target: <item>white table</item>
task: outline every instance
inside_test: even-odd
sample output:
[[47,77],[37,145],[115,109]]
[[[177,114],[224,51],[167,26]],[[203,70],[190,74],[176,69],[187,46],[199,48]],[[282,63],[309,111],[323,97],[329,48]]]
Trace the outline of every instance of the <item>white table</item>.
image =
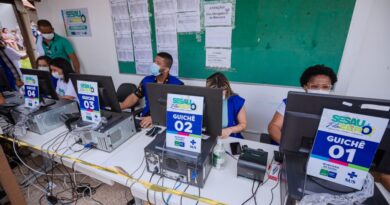
[[[237,161],[226,154],[226,163],[224,169],[218,170],[213,168],[210,173],[206,182],[205,187],[201,189],[201,196],[229,204],[240,204],[251,196],[252,180],[240,177],[237,177]],[[126,172],[131,173],[135,171],[140,165],[144,157],[144,147],[154,139],[145,135],[146,129],[132,137],[111,153],[109,153],[94,149],[87,152],[80,157],[80,159],[98,165],[107,167],[118,166],[123,168]],[[84,165],[76,164],[75,169],[79,172],[99,180],[107,184],[112,185],[116,182],[129,187],[130,182],[126,183],[126,179],[122,177]],[[251,148],[260,148],[268,152],[268,165],[273,157],[273,151],[277,150],[277,146],[251,141],[232,138],[223,140],[226,151],[230,152],[229,142],[240,142],[241,145],[247,145]],[[64,126],[44,135],[40,135],[28,132],[27,136],[19,139],[29,144],[40,147],[46,142],[54,138],[60,133],[66,130]],[[278,182],[270,180],[260,187],[256,196],[258,204],[269,204],[272,196],[271,189]],[[138,203],[142,200],[147,201],[146,190],[141,184],[134,184],[131,191]],[[152,203],[160,204],[164,204],[161,193],[156,193],[156,200],[154,200],[154,192],[149,190],[149,198]],[[280,190],[278,185],[273,192],[273,204],[277,205],[281,204],[280,199]],[[180,197],[172,195],[168,204],[180,204]],[[172,188],[176,181],[164,178],[164,186]],[[190,186],[186,192],[194,195],[198,195],[198,187]],[[145,160],[140,169],[134,173],[134,177],[139,177],[146,166]],[[143,181],[150,181],[151,173],[145,171],[141,178]],[[380,185],[378,186],[390,203],[390,194]],[[197,204],[194,200],[183,198],[183,204]],[[65,165],[71,167],[72,160],[63,158]],[[78,157],[81,153],[72,153],[68,152],[71,157]],[[156,184],[159,176],[155,175],[151,181]],[[187,185],[183,184],[177,189],[183,191]],[[62,148],[67,147],[72,141],[63,143]],[[83,147],[80,145],[74,145],[75,150]],[[246,204],[254,204],[253,199]],[[164,194],[166,200],[169,194]],[[54,160],[59,161],[59,159]]]

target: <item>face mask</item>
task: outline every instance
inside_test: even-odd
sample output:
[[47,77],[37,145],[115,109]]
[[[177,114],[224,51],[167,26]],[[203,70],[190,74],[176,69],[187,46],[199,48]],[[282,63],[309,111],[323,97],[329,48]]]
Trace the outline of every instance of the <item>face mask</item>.
[[54,33],[51,33],[47,34],[41,34],[44,39],[51,40],[54,38]]
[[326,90],[316,89],[309,89],[308,88],[307,93],[316,94],[330,94],[330,90]]
[[38,66],[38,70],[46,71],[50,71],[49,67],[47,66]]
[[150,67],[150,72],[153,76],[157,76],[160,75],[160,67],[155,63],[153,63]]
[[63,75],[59,75],[59,73],[57,72],[52,72],[52,76],[56,79],[63,79]]

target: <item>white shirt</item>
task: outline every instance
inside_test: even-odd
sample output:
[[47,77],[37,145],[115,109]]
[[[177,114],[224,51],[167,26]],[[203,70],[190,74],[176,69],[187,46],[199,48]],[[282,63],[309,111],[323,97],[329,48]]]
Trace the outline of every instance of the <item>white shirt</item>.
[[78,100],[77,95],[73,85],[70,79],[69,80],[67,84],[63,79],[59,79],[57,82],[56,92],[59,96],[63,97],[64,96],[71,96],[75,97],[76,102]]
[[282,101],[278,106],[276,111],[283,116],[284,116],[285,111],[286,109],[286,105],[284,101]]
[[9,59],[10,59],[13,64],[17,69],[18,73],[22,76],[20,69],[20,64],[19,62],[21,58],[22,57],[24,56],[19,53],[14,49],[8,46],[6,46],[4,50],[5,53]]

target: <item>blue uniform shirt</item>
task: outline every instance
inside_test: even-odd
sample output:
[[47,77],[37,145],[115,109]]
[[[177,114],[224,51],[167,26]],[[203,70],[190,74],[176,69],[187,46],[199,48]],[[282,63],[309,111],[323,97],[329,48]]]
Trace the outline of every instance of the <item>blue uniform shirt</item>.
[[[150,114],[149,99],[148,101],[147,93],[146,84],[151,83],[157,83],[157,77],[152,75],[151,75],[143,78],[143,79],[139,85],[137,90],[135,93],[135,95],[139,98],[145,97],[145,106],[143,112],[142,111],[142,116],[149,116]],[[177,78],[173,76],[169,75],[167,79],[164,82],[164,84],[179,85],[184,85],[184,83]]]
[[[245,99],[237,95],[233,95],[228,98],[228,127],[237,126],[235,125],[239,124],[237,117],[239,113],[244,105],[245,101]],[[241,133],[232,133],[230,136],[232,137],[239,138],[243,139],[243,135],[242,137]]]

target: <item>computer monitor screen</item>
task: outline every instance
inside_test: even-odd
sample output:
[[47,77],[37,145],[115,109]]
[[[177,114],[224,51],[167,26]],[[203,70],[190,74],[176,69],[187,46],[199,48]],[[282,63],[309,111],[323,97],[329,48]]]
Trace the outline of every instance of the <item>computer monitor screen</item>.
[[[280,147],[280,152],[310,153],[319,125],[323,109],[325,108],[371,116],[389,119],[390,117],[390,100],[385,100],[364,98],[344,96],[310,94],[299,92],[289,92],[287,102],[282,131],[282,137]],[[390,174],[390,125],[388,125],[377,151],[372,164],[372,169],[381,172]]]
[[34,75],[38,77],[39,92],[40,94],[41,102],[43,98],[47,98],[55,100],[59,100],[58,96],[55,89],[54,85],[52,85],[51,76],[50,72],[46,71],[39,70],[33,69],[21,69],[22,74],[25,75]]
[[100,107],[103,109],[111,111],[120,113],[122,111],[121,110],[117,96],[112,78],[111,76],[88,75],[80,74],[76,74],[72,73],[74,74],[70,74],[70,78],[77,92],[77,81],[82,81],[97,82],[99,91],[99,99]]
[[203,96],[204,98],[203,128],[205,128],[204,133],[211,137],[215,138],[221,134],[222,126],[222,93],[223,89],[208,88],[204,87],[171,85],[150,83],[146,85],[147,87],[149,103],[150,103],[150,110],[152,118],[154,124],[166,126],[166,114],[167,98],[167,94],[176,94],[196,96]]
[[0,92],[9,91],[13,91],[13,89],[11,85],[9,83],[6,75],[3,69],[0,69]]

